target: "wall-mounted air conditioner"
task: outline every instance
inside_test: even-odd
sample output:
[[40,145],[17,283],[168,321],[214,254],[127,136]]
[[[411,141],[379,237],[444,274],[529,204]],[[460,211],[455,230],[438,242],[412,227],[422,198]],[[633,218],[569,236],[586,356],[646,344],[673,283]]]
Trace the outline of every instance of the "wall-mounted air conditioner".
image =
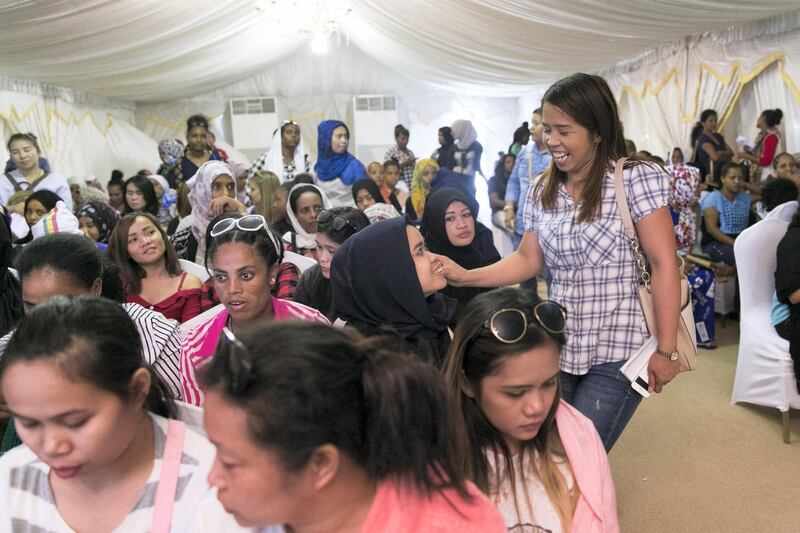
[[230,121],[231,143],[235,148],[249,157],[254,158],[271,147],[274,130],[279,127],[282,115],[280,102],[275,97],[253,97],[251,98],[236,98],[229,101],[228,112]]
[[360,95],[353,98],[353,108],[355,145],[349,150],[366,165],[372,161],[383,162],[383,158],[387,149],[395,144],[394,133],[394,127],[399,123],[396,97],[391,95]]

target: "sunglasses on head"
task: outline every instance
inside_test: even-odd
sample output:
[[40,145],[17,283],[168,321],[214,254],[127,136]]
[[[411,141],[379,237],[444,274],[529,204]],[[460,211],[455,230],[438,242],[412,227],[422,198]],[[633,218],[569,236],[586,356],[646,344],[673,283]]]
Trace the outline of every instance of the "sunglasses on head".
[[210,233],[211,238],[215,238],[223,234],[235,229],[248,232],[256,232],[263,228],[274,247],[277,255],[281,257],[281,248],[275,237],[268,227],[266,220],[262,215],[255,214],[251,214],[236,218],[226,218],[219,221],[214,225]]
[[557,335],[565,333],[567,312],[560,304],[550,300],[545,300],[528,309],[506,308],[496,310],[486,322],[481,327],[489,330],[498,341],[508,344],[512,344],[518,342],[525,337],[528,329],[534,322],[551,334]]
[[329,210],[323,209],[317,214],[317,223],[320,224],[326,225],[330,224],[332,229],[335,231],[341,231],[347,224],[354,230],[352,231],[358,232],[358,228],[352,223],[344,217],[337,215],[333,215]]

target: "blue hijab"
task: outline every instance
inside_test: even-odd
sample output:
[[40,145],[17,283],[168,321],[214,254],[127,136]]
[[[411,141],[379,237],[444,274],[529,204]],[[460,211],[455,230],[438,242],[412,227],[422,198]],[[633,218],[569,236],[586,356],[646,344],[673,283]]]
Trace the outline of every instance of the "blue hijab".
[[368,177],[365,167],[353,156],[346,151],[338,155],[332,151],[331,142],[333,131],[340,126],[348,127],[342,122],[337,120],[325,120],[318,125],[318,159],[315,165],[315,171],[318,178],[322,181],[330,181],[339,177],[345,185],[351,185],[361,179]]

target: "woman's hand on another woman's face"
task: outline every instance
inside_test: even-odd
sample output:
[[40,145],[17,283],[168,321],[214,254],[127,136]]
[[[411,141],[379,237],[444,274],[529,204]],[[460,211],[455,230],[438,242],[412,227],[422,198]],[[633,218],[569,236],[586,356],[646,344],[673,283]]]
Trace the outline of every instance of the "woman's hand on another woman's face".
[[450,285],[458,287],[459,286],[463,286],[467,280],[467,276],[469,271],[465,269],[446,256],[437,254],[431,254],[434,256],[440,261],[444,275]]

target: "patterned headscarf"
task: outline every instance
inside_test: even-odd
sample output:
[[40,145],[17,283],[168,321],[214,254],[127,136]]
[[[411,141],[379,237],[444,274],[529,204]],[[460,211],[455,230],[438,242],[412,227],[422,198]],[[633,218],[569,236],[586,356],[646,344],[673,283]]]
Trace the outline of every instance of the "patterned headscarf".
[[108,240],[110,236],[120,219],[119,213],[111,206],[104,202],[91,201],[83,205],[77,215],[78,218],[85,217],[90,218],[99,232],[99,237],[98,242],[108,244]]
[[178,141],[174,140],[161,140],[158,145],[158,150],[171,157],[176,159],[182,156],[184,152],[184,148]]
[[206,243],[205,239],[207,226],[214,217],[210,206],[212,199],[212,183],[219,175],[227,175],[233,177],[233,172],[226,162],[215,160],[211,160],[203,164],[186,184],[189,188],[188,199],[192,209],[192,232],[198,244],[197,257],[204,257]]

